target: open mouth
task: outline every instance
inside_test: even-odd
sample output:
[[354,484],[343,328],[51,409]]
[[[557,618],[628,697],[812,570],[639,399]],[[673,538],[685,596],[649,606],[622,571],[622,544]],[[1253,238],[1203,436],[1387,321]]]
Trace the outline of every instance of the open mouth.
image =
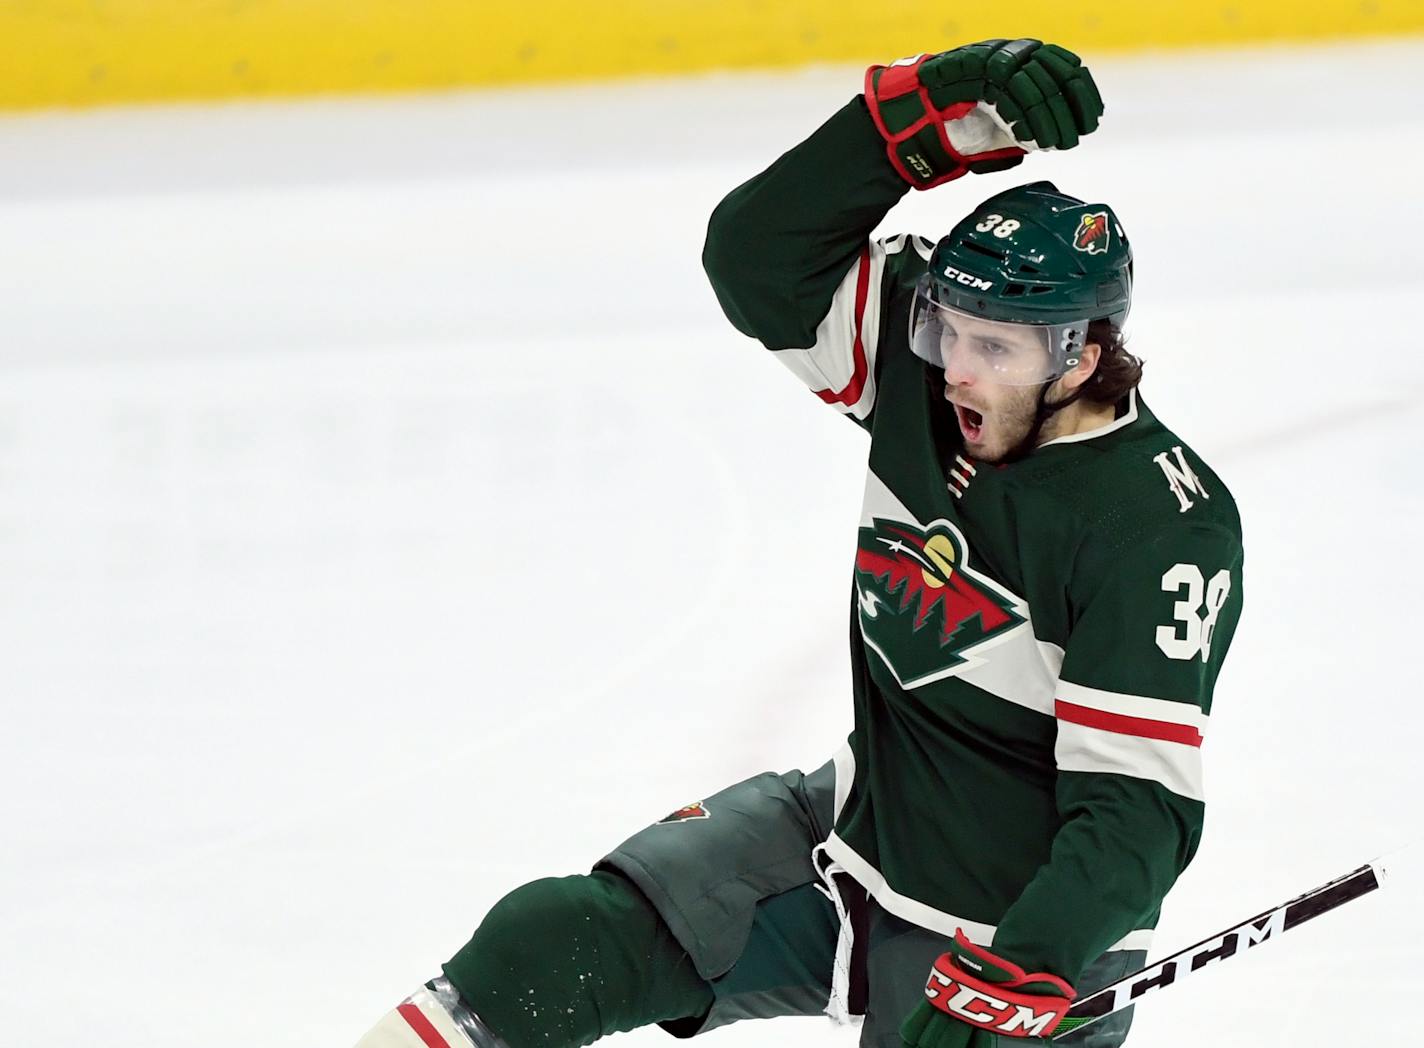
[[969,441],[976,442],[982,437],[984,425],[984,419],[981,413],[975,410],[955,403],[955,408],[957,419],[964,437]]

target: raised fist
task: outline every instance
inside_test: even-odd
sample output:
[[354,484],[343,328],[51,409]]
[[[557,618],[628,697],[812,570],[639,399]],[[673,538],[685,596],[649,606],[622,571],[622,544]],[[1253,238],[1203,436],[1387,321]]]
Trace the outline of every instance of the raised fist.
[[1090,72],[1071,51],[1032,39],[984,41],[934,55],[922,55],[885,66],[870,66],[865,79],[865,99],[876,126],[886,141],[890,163],[916,189],[926,189],[966,174],[1000,170],[1019,164],[1027,150],[1070,149],[1097,127],[1104,106]]

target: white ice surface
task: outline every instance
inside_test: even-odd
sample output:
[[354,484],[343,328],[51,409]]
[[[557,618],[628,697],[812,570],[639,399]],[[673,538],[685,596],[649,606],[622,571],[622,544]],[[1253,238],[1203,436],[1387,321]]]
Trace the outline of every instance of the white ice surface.
[[[847,584],[866,442],[722,319],[697,263],[706,216],[719,197],[806,133],[857,89],[855,69],[793,75],[381,100],[28,116],[0,121],[0,798],[6,842],[0,869],[0,1042],[129,1048],[350,1045],[378,1015],[429,976],[504,891],[535,876],[580,871],[631,830],[750,772],[819,764],[848,729]],[[1086,147],[906,200],[886,228],[936,234],[987,193],[1035,177],[1116,205],[1139,255],[1133,346],[1149,360],[1148,399],[1230,482],[1245,518],[1247,610],[1217,696],[1207,754],[1211,804],[1204,847],[1165,909],[1157,952],[1184,945],[1412,838],[1421,831],[1420,676],[1424,265],[1424,44],[1096,62],[1110,116]],[[1398,1044],[1424,967],[1423,876],[1403,861],[1391,888],[1156,998],[1139,1011],[1137,1047]],[[716,1044],[849,1045],[854,1034],[810,1019],[715,1032]]]

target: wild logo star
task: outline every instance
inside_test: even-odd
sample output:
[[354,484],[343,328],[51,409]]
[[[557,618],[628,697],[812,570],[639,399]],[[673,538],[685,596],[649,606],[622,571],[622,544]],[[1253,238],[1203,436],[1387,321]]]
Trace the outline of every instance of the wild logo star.
[[874,517],[873,526],[860,528],[855,572],[860,604],[860,626],[867,645],[878,653],[903,687],[914,687],[957,674],[974,663],[973,650],[1002,637],[1025,622],[1010,594],[970,568],[963,536],[946,524],[933,524],[926,530],[904,523]]

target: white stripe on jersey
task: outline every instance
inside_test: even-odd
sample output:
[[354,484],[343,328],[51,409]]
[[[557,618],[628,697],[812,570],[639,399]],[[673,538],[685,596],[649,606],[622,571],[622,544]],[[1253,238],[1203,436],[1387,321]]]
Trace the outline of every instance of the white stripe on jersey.
[[870,414],[875,402],[876,389],[874,375],[882,306],[882,287],[886,258],[910,247],[927,260],[931,247],[921,238],[901,235],[882,240],[870,240],[835,290],[829,310],[816,329],[814,345],[807,349],[777,349],[775,353],[812,391],[840,411],[862,421]]
[[1059,771],[1116,774],[1156,782],[1172,792],[1190,799],[1204,801],[1203,773],[1200,747],[1108,730],[1059,719],[1055,756]]
[[[961,928],[970,941],[985,948],[992,946],[996,926],[973,921],[944,912],[893,891],[880,872],[833,832],[824,844],[825,852],[843,867],[885,910],[906,921],[950,938]],[[1130,932],[1111,946],[1108,950],[1145,950],[1149,948],[1154,934],[1152,929],[1138,929]]]
[[849,740],[833,755],[835,783],[834,790],[833,822],[838,820],[846,802],[855,777],[856,764]]
[[1060,680],[1057,690],[1058,698],[1081,706],[1125,717],[1139,718],[1190,727],[1201,735],[1205,735],[1209,717],[1200,708],[1189,702],[1177,702],[1143,696],[1104,691]]

